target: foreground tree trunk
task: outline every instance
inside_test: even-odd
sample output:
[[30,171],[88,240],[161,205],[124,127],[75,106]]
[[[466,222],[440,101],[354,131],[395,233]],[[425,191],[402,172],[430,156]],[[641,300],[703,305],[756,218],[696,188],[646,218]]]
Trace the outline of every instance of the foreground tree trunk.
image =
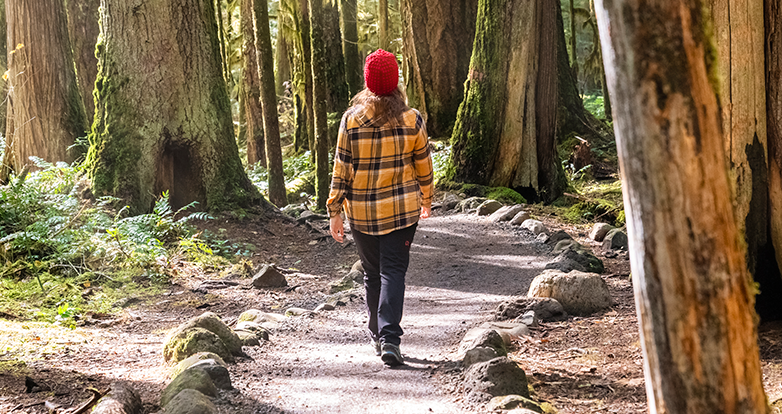
[[95,54],[95,48],[100,30],[99,23],[99,0],[66,0],[68,20],[68,30],[74,56],[77,78],[86,115],[88,125],[92,124],[95,108],[93,97],[93,91],[98,69],[98,63]]
[[468,76],[476,24],[476,13],[478,9],[478,0],[430,0],[426,1],[400,0],[403,22],[403,52],[406,86],[410,105],[417,108],[425,118],[429,135],[438,138],[450,136],[452,131],[459,105],[464,97],[464,83]]
[[63,2],[39,2],[24,0],[11,0],[6,2],[8,41],[15,49],[9,54],[8,67],[8,118],[6,134],[7,146],[7,156],[13,169],[19,171],[30,162],[29,157],[36,156],[50,162],[64,161],[71,162],[76,158],[77,152],[69,149],[77,138],[84,135],[86,128],[86,119],[73,65],[73,57],[68,35],[65,7]]
[[782,291],[782,279],[779,273],[779,266],[782,262],[782,86],[779,82],[782,78],[782,4],[777,0],[766,0],[764,13],[766,40],[765,50],[766,54],[766,92],[767,122],[769,212],[769,236],[768,251],[773,252],[767,260],[776,262],[776,266],[759,266],[758,269],[777,269],[776,274],[770,273],[767,280],[758,280],[761,272],[756,272],[756,279],[761,285],[761,293],[757,299],[757,309],[762,318],[766,316],[776,318],[782,317],[782,310],[779,306],[778,299]]
[[253,0],[255,36],[255,44],[258,60],[258,67],[260,84],[261,102],[263,111],[264,137],[268,170],[269,197],[271,202],[279,207],[284,207],[287,203],[281,149],[278,115],[273,66],[274,62],[274,55],[272,51],[267,0]]
[[710,17],[702,0],[679,0],[660,2],[633,0],[597,0],[597,12],[609,86],[616,108],[615,121],[629,235],[634,289],[640,325],[649,408],[651,413],[768,413],[762,382],[754,314],[752,287],[731,200],[714,67]]
[[349,97],[355,96],[363,87],[363,81],[362,64],[359,56],[358,49],[357,10],[356,0],[340,0],[340,8],[343,39],[342,46],[345,63],[346,78],[349,91]]
[[330,186],[329,173],[328,151],[329,145],[327,117],[327,104],[328,94],[326,82],[328,78],[326,72],[327,62],[326,64],[327,55],[325,50],[326,44],[324,40],[324,26],[321,20],[323,15],[322,0],[309,0],[312,48],[313,97],[315,121],[315,142],[314,147],[316,170],[316,189],[317,207],[319,211],[325,210]]
[[[481,0],[479,4],[475,43],[464,101],[461,105],[453,134],[453,146],[449,178],[456,181],[513,188],[530,198],[554,199],[562,189],[556,173],[550,171],[552,163],[557,165],[554,151],[557,92],[556,67],[556,5],[551,2],[519,2],[511,0]],[[545,163],[546,174],[541,173],[540,161]],[[539,182],[540,177],[553,181]],[[539,154],[545,157],[539,161]]]
[[253,19],[253,0],[241,0],[240,29],[242,33],[242,52],[243,56],[242,65],[242,86],[240,92],[242,104],[245,116],[245,134],[248,166],[252,166],[260,162],[263,167],[267,168],[263,123],[262,108],[260,98],[260,85]]
[[[96,85],[96,120],[90,138],[91,145],[87,163],[95,196],[112,195],[121,199],[135,213],[149,211],[158,195],[169,189],[172,206],[179,207],[195,200],[211,211],[258,205],[269,207],[244,173],[235,140],[229,99],[222,73],[215,12],[211,0],[152,0],[142,3],[126,0],[101,0],[102,42],[98,51],[99,73]],[[156,62],[147,66],[141,62]]]

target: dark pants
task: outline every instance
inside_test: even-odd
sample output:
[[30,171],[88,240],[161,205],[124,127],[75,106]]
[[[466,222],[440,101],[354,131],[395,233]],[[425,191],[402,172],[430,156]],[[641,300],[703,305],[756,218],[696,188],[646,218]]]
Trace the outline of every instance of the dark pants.
[[413,240],[417,224],[380,236],[369,235],[353,230],[352,234],[365,272],[364,281],[366,292],[366,301],[369,318],[368,328],[374,339],[386,343],[399,345],[403,331],[400,325],[403,309],[405,286],[405,277],[409,262],[409,251]]

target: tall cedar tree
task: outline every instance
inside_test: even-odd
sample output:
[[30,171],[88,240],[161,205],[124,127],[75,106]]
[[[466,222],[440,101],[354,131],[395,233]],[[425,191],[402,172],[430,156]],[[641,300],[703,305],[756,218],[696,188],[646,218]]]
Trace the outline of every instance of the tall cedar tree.
[[255,35],[255,43],[258,60],[258,69],[259,73],[261,101],[263,113],[265,144],[268,168],[268,175],[269,197],[271,202],[280,208],[288,204],[286,194],[280,139],[279,124],[273,67],[274,67],[274,56],[271,43],[267,0],[253,0]]
[[555,151],[557,92],[557,2],[552,0],[541,2],[521,2],[510,0],[480,0],[474,46],[464,100],[460,107],[452,138],[453,149],[447,178],[457,181],[514,188],[529,198],[551,201],[560,195],[564,188],[562,180],[561,167],[556,161]]
[[240,29],[242,33],[242,84],[240,96],[244,114],[245,134],[248,166],[252,166],[258,163],[265,168],[267,167],[263,123],[262,108],[260,98],[260,82],[258,68],[257,54],[255,44],[255,32],[253,22],[253,0],[241,0]]
[[363,80],[362,65],[358,51],[357,7],[356,0],[340,0],[340,9],[343,39],[342,47],[345,64],[346,78],[350,97],[354,96],[363,89]]
[[425,1],[400,0],[403,24],[403,64],[407,93],[411,107],[415,107],[426,117],[427,131],[431,137],[445,137],[451,134],[459,106],[464,96],[464,83],[468,76],[475,30],[478,0],[429,0]]
[[706,0],[669,0],[661,3],[638,0],[597,0],[597,12],[609,87],[615,103],[615,122],[629,236],[634,290],[639,317],[649,409],[653,413],[768,413],[762,382],[753,305],[753,290],[731,198],[716,75],[714,41]]
[[99,23],[99,0],[66,0],[69,36],[72,46],[75,63],[77,78],[86,115],[88,125],[92,125],[95,109],[93,97],[93,91],[98,69],[98,63],[95,54],[95,48],[100,30]]
[[71,148],[77,138],[85,135],[87,123],[74,68],[72,51],[69,39],[64,2],[39,2],[23,0],[10,0],[6,2],[7,30],[7,39],[13,49],[8,55],[8,87],[9,91],[6,136],[7,141],[6,162],[18,172],[31,163],[29,157],[36,156],[50,162],[64,161],[69,162],[74,161],[79,153]]
[[328,91],[326,83],[327,54],[325,49],[327,45],[324,40],[324,26],[321,20],[323,15],[323,0],[309,0],[311,44],[312,52],[313,96],[315,123],[315,142],[314,147],[316,170],[316,193],[318,210],[325,210],[330,185],[328,156],[329,148],[327,117],[327,107]]
[[141,3],[134,0],[101,0],[101,42],[98,47],[99,71],[96,83],[96,118],[90,138],[87,164],[95,196],[114,195],[134,213],[150,211],[157,195],[168,189],[172,206],[179,207],[195,200],[202,207],[213,211],[258,205],[262,208],[269,208],[243,169],[234,135],[229,97],[223,77],[214,7],[212,0],[151,0]]

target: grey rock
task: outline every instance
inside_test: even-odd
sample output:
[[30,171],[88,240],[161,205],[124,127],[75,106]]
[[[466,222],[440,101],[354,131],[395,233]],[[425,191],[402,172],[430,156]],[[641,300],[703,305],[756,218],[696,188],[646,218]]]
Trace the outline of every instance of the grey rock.
[[525,221],[529,219],[530,219],[530,214],[525,211],[521,211],[515,215],[510,221],[510,224],[515,226],[519,226]]
[[205,395],[197,390],[189,389],[185,389],[172,398],[166,406],[162,414],[217,414],[217,409],[210,399]]
[[243,321],[253,322],[257,324],[262,324],[266,322],[279,322],[285,319],[285,316],[283,315],[271,313],[266,313],[262,311],[254,309],[250,309],[242,313],[239,317],[237,322],[245,322]]
[[506,320],[518,318],[527,312],[532,311],[536,314],[539,319],[543,321],[559,321],[567,318],[567,314],[562,306],[556,299],[550,298],[543,298],[521,297],[513,300],[502,302],[497,308],[494,315],[496,320]]
[[547,245],[552,246],[556,246],[560,241],[565,240],[571,239],[572,241],[572,237],[566,232],[561,230],[550,235],[549,240],[545,242]]
[[473,404],[484,404],[489,402],[493,397],[514,394],[529,398],[529,392],[525,372],[514,362],[506,357],[499,357],[488,361],[474,364],[466,371],[464,385],[467,401]]
[[233,362],[233,356],[218,335],[205,329],[198,327],[191,327],[186,329],[178,329],[172,334],[168,336],[165,342],[163,351],[164,359],[167,363],[175,363],[200,352],[209,352],[217,354],[224,360],[229,362]]
[[589,249],[582,245],[571,239],[567,239],[559,241],[552,252],[559,255],[554,260],[546,265],[544,269],[554,269],[566,273],[572,270],[576,270],[584,272],[600,273],[604,273],[604,266],[601,260],[594,256]]
[[480,205],[488,199],[481,197],[471,197],[463,200],[458,203],[456,210],[461,212],[465,212],[476,209]]
[[130,385],[120,382],[116,382],[111,384],[109,393],[100,399],[91,412],[94,414],[141,414],[143,406],[140,396]]
[[458,195],[451,193],[446,193],[441,203],[443,211],[453,210],[459,203],[461,199]]
[[259,289],[264,288],[284,287],[288,285],[285,276],[281,273],[273,266],[267,264],[263,266],[259,272],[252,278],[252,286]]
[[531,219],[526,219],[521,225],[521,227],[531,232],[537,236],[542,233],[549,233],[543,223],[537,220]]
[[285,316],[309,316],[313,314],[314,312],[310,310],[305,309],[296,307],[289,307],[285,312]]
[[470,349],[468,349],[465,353],[462,361],[462,365],[466,368],[471,366],[477,363],[485,362],[498,357],[499,356],[497,352],[494,348],[488,347],[479,347],[481,346]]
[[208,373],[202,368],[191,368],[185,370],[173,379],[161,394],[160,405],[164,407],[178,394],[185,389],[190,389],[195,390],[205,395],[212,397],[217,397],[217,389]]
[[249,347],[260,346],[261,342],[259,337],[254,333],[250,331],[238,330],[236,332],[242,342],[242,345]]
[[616,250],[628,250],[628,238],[626,234],[620,229],[615,229],[608,232],[603,240],[602,249],[605,252]]
[[357,271],[362,273],[363,275],[364,271],[363,264],[361,260],[359,259],[353,264],[351,268],[351,272]]
[[187,369],[203,369],[209,376],[216,387],[220,389],[229,390],[233,389],[229,372],[225,364],[221,364],[213,359],[206,359],[197,362]]
[[477,215],[482,216],[489,215],[499,210],[503,205],[499,201],[493,200],[486,200],[478,206],[477,211]]
[[[344,291],[355,289],[359,285],[354,281],[353,276],[361,273],[358,272],[352,272],[347,275],[339,279],[328,284],[328,293],[333,294]],[[362,279],[364,274],[361,274]]]
[[517,214],[521,213],[525,206],[520,204],[510,206],[504,206],[499,209],[490,215],[489,219],[493,222],[503,222],[508,221],[514,218]]
[[319,305],[313,310],[316,312],[327,311],[331,311],[336,309],[335,306],[332,305],[327,303],[323,303]]
[[249,321],[242,321],[237,323],[235,331],[241,338],[240,331],[250,332],[256,335],[260,339],[265,341],[269,339],[269,334],[267,330],[260,324],[255,322]]
[[201,315],[191,319],[177,328],[172,335],[175,335],[177,330],[185,330],[193,327],[197,327],[205,329],[217,335],[224,344],[226,348],[231,354],[239,356],[243,355],[241,348],[241,342],[238,337],[215,313],[210,312],[206,312]]
[[540,243],[544,244],[548,242],[549,238],[549,236],[545,233],[541,233],[537,235],[536,240]]
[[518,414],[523,412],[523,410],[529,413],[543,413],[543,410],[540,404],[526,397],[519,395],[507,395],[503,396],[499,396],[492,398],[488,405],[489,409],[493,411],[496,410],[515,410],[511,412]]
[[589,236],[592,240],[599,242],[603,241],[606,235],[610,230],[614,229],[614,227],[607,223],[595,223],[591,232]]
[[535,327],[539,326],[538,318],[535,312],[531,310],[526,312],[518,318],[518,322],[520,322],[530,327]]
[[555,270],[543,270],[545,271],[533,279],[527,297],[548,297],[556,299],[568,313],[581,316],[587,316],[611,306],[612,302],[607,284],[598,274],[581,272],[576,270],[566,273]]
[[222,359],[219,355],[213,353],[207,352],[200,352],[189,357],[179,362],[174,368],[172,372],[172,377],[175,377],[185,370],[197,364],[202,361],[210,361],[213,363],[227,368],[227,365]]

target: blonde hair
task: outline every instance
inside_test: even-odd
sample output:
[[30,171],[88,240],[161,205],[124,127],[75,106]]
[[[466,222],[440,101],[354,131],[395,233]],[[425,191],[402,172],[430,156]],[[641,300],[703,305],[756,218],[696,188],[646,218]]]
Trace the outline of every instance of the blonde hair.
[[407,97],[401,85],[398,85],[392,92],[386,95],[377,95],[366,88],[359,92],[351,99],[351,107],[361,107],[373,113],[373,119],[382,124],[392,119],[400,119],[402,114],[410,109],[407,103]]

